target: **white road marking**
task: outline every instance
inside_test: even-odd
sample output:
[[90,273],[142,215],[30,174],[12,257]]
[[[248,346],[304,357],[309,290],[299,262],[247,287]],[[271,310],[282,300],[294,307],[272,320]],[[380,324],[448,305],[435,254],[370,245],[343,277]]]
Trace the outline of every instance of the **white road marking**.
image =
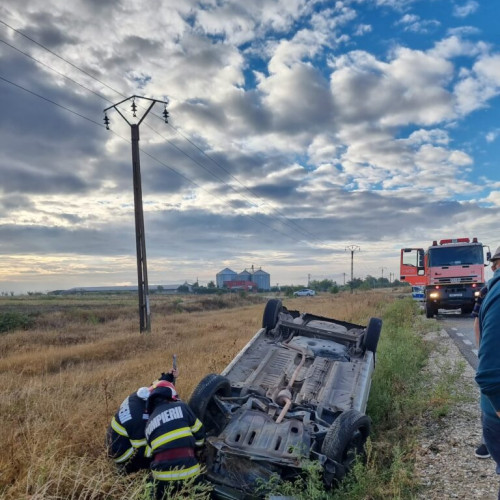
[[467,345],[472,345],[472,342],[466,339],[462,341]]
[[463,334],[459,332],[458,332],[455,334],[459,337],[463,337]]
[[472,349],[472,351],[477,357],[478,355],[478,350],[476,349]]
[[450,328],[455,331],[458,329],[454,327]]

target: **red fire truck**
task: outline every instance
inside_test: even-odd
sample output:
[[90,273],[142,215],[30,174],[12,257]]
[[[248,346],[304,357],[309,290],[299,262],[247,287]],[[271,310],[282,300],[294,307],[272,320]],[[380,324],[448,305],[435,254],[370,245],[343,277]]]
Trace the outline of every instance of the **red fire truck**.
[[456,239],[444,239],[438,242],[433,240],[432,245],[425,250],[421,248],[401,248],[400,273],[400,279],[409,283],[414,286],[422,286],[425,290],[425,305],[426,317],[431,318],[438,313],[438,309],[461,309],[462,314],[470,314],[473,310],[475,298],[485,283],[484,273],[485,261],[484,249],[487,248],[486,261],[490,258],[491,254],[488,246],[478,242],[477,238],[460,238]]

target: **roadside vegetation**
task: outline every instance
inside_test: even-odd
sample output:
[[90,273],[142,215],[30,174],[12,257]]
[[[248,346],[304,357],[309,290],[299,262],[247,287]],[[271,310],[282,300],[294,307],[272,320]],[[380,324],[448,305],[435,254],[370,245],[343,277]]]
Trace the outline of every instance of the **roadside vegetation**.
[[[135,296],[28,298],[0,298],[0,314],[13,313],[30,318],[30,323],[0,334],[0,408],[2,453],[0,457],[0,499],[22,499],[121,499],[142,500],[146,498],[145,473],[127,477],[118,476],[105,455],[104,434],[112,416],[123,399],[137,388],[148,384],[171,367],[172,354],[177,354],[180,372],[177,388],[185,401],[206,373],[221,371],[260,327],[266,297],[235,294],[231,296],[171,297],[155,295],[152,299],[152,333],[139,335],[137,303]],[[416,305],[397,290],[386,289],[354,293],[322,294],[315,297],[283,299],[287,307],[365,325],[372,316],[382,317],[384,321],[368,410],[374,425],[366,464],[358,463],[347,481],[333,492],[323,492],[316,464],[310,464],[300,484],[273,484],[271,489],[305,499],[367,499],[408,498],[418,487],[412,475],[414,444],[420,418],[424,412],[435,411],[438,418],[450,403],[446,391],[430,395],[423,372],[431,346],[422,340],[421,331],[433,324],[419,314]],[[183,498],[208,499],[208,491],[191,489]],[[457,374],[451,372],[446,376],[452,381]]]

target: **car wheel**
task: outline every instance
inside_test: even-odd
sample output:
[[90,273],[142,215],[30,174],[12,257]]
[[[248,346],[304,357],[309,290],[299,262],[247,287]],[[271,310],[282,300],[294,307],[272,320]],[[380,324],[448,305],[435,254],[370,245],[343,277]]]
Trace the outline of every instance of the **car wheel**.
[[227,378],[217,374],[210,374],[203,378],[193,392],[189,401],[189,406],[195,414],[203,423],[207,434],[217,434],[222,431],[226,423],[226,412],[217,397],[229,397],[231,394],[231,388],[229,380]]
[[279,299],[270,299],[267,303],[264,310],[263,316],[262,327],[266,329],[266,332],[270,330],[274,329],[278,321],[279,314],[282,310],[282,301]]
[[333,475],[333,481],[341,481],[352,467],[357,455],[364,459],[365,453],[365,444],[370,433],[371,423],[369,417],[356,410],[349,410],[340,414],[327,431],[322,446],[321,452],[328,458],[332,460],[336,463],[335,473]]
[[366,350],[373,352],[375,355],[381,332],[382,324],[382,320],[378,318],[370,318],[370,320],[365,334],[365,338],[364,342]]

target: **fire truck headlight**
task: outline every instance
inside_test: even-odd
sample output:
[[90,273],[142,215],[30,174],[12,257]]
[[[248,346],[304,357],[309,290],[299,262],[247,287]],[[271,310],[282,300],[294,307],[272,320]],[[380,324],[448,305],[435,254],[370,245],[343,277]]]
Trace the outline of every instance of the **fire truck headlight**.
[[474,294],[475,297],[479,297],[481,293],[480,290],[476,290]]
[[439,292],[431,292],[429,295],[429,296],[431,299],[435,299],[439,298]]

